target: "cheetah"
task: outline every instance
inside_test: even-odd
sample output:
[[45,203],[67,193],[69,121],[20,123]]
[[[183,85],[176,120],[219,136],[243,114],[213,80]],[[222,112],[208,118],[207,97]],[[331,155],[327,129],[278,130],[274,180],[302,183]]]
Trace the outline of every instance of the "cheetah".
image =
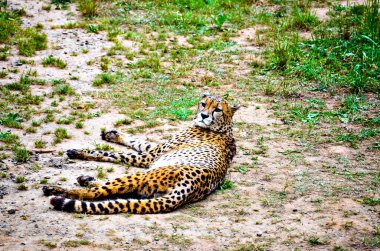
[[128,153],[118,153],[96,150],[81,150],[73,149],[67,150],[68,157],[72,159],[92,160],[118,163],[122,162],[136,167],[147,168],[147,172],[140,172],[115,179],[102,185],[95,181],[94,177],[86,176],[81,176],[77,178],[79,185],[88,187],[73,189],[67,189],[56,186],[44,186],[42,189],[45,196],[55,195],[49,200],[55,210],[70,212],[93,214],[113,214],[120,213],[149,214],[170,212],[188,203],[199,201],[204,198],[218,188],[224,180],[228,169],[236,152],[236,147],[232,129],[232,119],[235,112],[241,105],[230,105],[223,99],[206,93],[201,96],[196,115],[191,126],[175,135],[163,144],[155,145],[138,140],[128,135],[113,130],[101,132],[101,136],[103,140],[127,146],[132,149]]

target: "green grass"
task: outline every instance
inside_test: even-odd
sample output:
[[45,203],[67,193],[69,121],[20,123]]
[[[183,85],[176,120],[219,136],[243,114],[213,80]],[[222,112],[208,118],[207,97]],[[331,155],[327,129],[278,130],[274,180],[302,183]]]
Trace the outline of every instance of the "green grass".
[[78,8],[84,17],[93,17],[97,15],[98,9],[98,5],[99,7],[98,1],[94,0],[78,0]]
[[15,182],[17,183],[21,183],[25,182],[25,177],[23,176],[18,176],[15,178]]
[[48,143],[40,139],[38,141],[37,139],[34,143],[35,147],[38,148],[45,148],[47,144]]
[[20,37],[17,38],[17,45],[20,55],[26,56],[30,56],[34,55],[37,51],[43,50],[47,48],[47,38],[46,34],[42,34],[34,28],[26,28],[26,29],[22,31]]
[[66,68],[67,64],[65,61],[59,58],[53,57],[55,56],[50,55],[50,56],[43,58],[42,64],[46,67],[47,66],[52,66],[56,67],[60,69],[62,69]]
[[29,153],[27,149],[23,147],[21,147],[17,146],[13,148],[14,160],[18,162],[27,162],[30,158],[30,157]]
[[126,119],[117,120],[114,124],[115,127],[120,127],[122,125],[130,125],[133,121],[129,119],[126,118]]
[[222,191],[233,189],[236,187],[236,184],[232,181],[228,179],[225,179],[227,180],[223,180],[225,181],[220,185],[219,190]]
[[57,128],[54,133],[55,137],[54,140],[54,144],[61,143],[62,141],[62,140],[71,138],[71,136],[67,131],[67,129],[63,128]]
[[0,124],[7,127],[18,128],[22,128],[22,124],[20,123],[22,120],[22,119],[19,114],[15,113],[8,113],[8,114],[1,116],[0,114]]
[[92,85],[96,87],[102,86],[103,84],[107,84],[111,85],[116,83],[117,81],[117,76],[113,74],[105,73],[101,73],[103,74],[98,75],[93,82]]
[[8,131],[6,132],[1,132],[0,130],[0,141],[5,143],[8,144],[17,144],[19,141],[19,137],[17,135],[13,134],[12,133]]
[[[321,91],[334,90],[339,87],[349,89],[352,93],[375,92],[380,92],[379,72],[379,68],[373,68],[373,65],[379,65],[380,59],[380,53],[378,48],[380,41],[378,27],[380,25],[379,14],[372,11],[378,4],[378,0],[375,1],[369,1],[367,5],[358,5],[347,7],[334,7],[331,12],[329,20],[322,24],[318,25],[309,17],[310,21],[301,21],[302,24],[310,24],[315,38],[301,42],[297,35],[293,33],[288,34],[281,31],[273,47],[268,54],[269,68],[279,70],[281,74],[290,77],[295,75],[305,82],[309,82],[314,83],[313,89]],[[293,25],[298,29],[306,28],[298,25]],[[281,20],[286,23],[288,20]]]
[[54,80],[53,83],[53,91],[55,94],[62,95],[73,95],[75,94],[75,90],[64,80]]

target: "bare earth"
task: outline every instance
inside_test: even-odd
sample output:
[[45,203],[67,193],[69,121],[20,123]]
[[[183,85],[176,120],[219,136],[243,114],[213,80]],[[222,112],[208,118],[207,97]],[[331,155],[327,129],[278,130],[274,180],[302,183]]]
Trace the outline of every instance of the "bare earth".
[[[358,179],[350,180],[341,175],[331,175],[331,168],[338,170],[350,168],[361,172],[375,171],[380,165],[379,157],[372,153],[363,160],[358,159],[358,154],[365,153],[365,149],[355,149],[342,145],[326,144],[320,148],[308,149],[306,144],[287,138],[282,132],[289,126],[276,119],[266,103],[247,101],[234,117],[238,125],[235,129],[238,147],[238,152],[227,178],[237,183],[234,189],[215,192],[205,200],[185,207],[172,213],[155,215],[111,215],[107,216],[75,215],[53,211],[49,204],[49,198],[43,197],[39,182],[44,178],[67,187],[73,187],[77,176],[84,174],[96,176],[96,167],[101,166],[105,170],[113,166],[115,171],[107,175],[108,180],[124,174],[127,169],[123,165],[68,160],[64,155],[60,157],[59,152],[72,148],[93,148],[95,143],[101,143],[100,128],[112,128],[115,121],[124,118],[112,105],[89,95],[82,95],[80,102],[95,101],[96,105],[91,112],[102,111],[102,116],[84,121],[84,128],[89,135],[71,125],[43,124],[36,134],[23,134],[15,128],[12,133],[18,133],[26,149],[34,149],[34,140],[41,139],[46,140],[53,153],[34,154],[28,163],[22,164],[7,159],[0,165],[12,177],[23,175],[29,188],[26,192],[17,190],[17,184],[10,179],[0,179],[0,250],[48,250],[51,242],[51,249],[96,250],[227,250],[244,247],[251,251],[262,245],[269,250],[331,250],[337,245],[344,246],[354,250],[370,250],[362,244],[362,239],[372,234],[379,221],[379,206],[371,207],[362,204],[348,195],[333,196],[335,190],[358,185],[367,181]],[[33,58],[36,64],[18,66],[19,72],[1,80],[3,84],[17,80],[21,74],[29,68],[36,69],[41,79],[68,79],[72,76],[80,76],[79,80],[67,80],[77,92],[85,94],[94,90],[90,83],[101,71],[98,65],[89,65],[85,63],[105,55],[112,43],[107,41],[105,33],[93,34],[80,29],[53,29],[49,27],[75,21],[79,15],[72,4],[69,10],[41,11],[44,1],[12,0],[8,4],[16,8],[24,7],[29,15],[24,18],[24,26],[31,26],[42,23],[49,42],[49,49],[39,52]],[[147,130],[138,136],[160,142],[179,128],[185,128],[190,122],[182,122]],[[236,46],[247,52],[247,61],[258,57],[259,49],[249,41],[257,29],[253,27],[239,33]],[[52,136],[44,133],[54,131],[58,126],[67,128],[73,137],[55,146],[51,146]],[[62,70],[41,65],[41,59],[51,54],[60,57],[69,63],[67,68]],[[13,50],[8,62],[0,62],[0,69],[10,67],[20,56]],[[51,86],[34,86],[33,93],[51,93]],[[260,149],[260,140],[267,149],[265,153],[252,160],[252,155]],[[243,60],[237,66],[244,74],[248,74],[249,68]],[[316,236],[323,244],[314,247],[308,240]],[[42,166],[42,170],[30,171],[34,162]],[[72,56],[72,52],[77,52],[88,48],[89,53]],[[248,166],[248,172],[244,174],[237,170],[243,166]],[[324,19],[324,10],[316,10]],[[138,168],[130,168],[127,172],[137,172]],[[114,145],[115,150],[124,150],[120,146]],[[124,130],[137,124],[120,127]],[[156,129],[163,129],[165,133],[159,133]],[[9,130],[0,126],[1,131]],[[61,181],[62,176],[68,181]]]

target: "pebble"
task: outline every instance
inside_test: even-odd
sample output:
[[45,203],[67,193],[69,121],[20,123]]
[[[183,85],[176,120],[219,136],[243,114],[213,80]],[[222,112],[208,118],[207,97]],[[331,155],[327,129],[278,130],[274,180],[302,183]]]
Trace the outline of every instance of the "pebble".
[[260,232],[256,234],[259,238],[260,237],[262,236],[262,233]]
[[196,79],[195,78],[191,78],[192,83],[193,82],[196,82]]
[[291,211],[296,212],[299,210],[295,208]]
[[11,64],[14,66],[21,66],[24,64],[18,61],[16,61]]
[[8,212],[8,214],[15,214],[16,210],[14,209],[10,209],[6,212]]

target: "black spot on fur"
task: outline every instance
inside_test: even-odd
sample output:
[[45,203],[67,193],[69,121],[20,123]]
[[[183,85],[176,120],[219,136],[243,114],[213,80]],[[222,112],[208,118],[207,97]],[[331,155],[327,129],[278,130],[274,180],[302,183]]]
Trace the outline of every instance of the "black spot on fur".
[[83,201],[81,202],[82,212],[83,213],[87,212],[87,203]]

